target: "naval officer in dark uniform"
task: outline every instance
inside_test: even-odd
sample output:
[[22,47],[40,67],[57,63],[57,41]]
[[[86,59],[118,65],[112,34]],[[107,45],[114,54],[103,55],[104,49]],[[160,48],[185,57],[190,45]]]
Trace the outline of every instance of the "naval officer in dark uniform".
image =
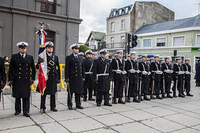
[[186,58],[185,61],[185,63],[183,65],[183,69],[185,73],[184,77],[185,76],[184,78],[185,80],[183,87],[185,88],[183,88],[186,93],[187,96],[194,96],[190,93],[191,89],[191,71],[190,58]]
[[34,61],[32,56],[27,54],[27,49],[28,43],[24,42],[18,42],[17,45],[19,49],[19,53],[12,55],[9,68],[9,81],[11,86],[12,84],[13,97],[15,97],[16,98],[15,103],[15,115],[19,115],[21,112],[21,100],[22,98],[23,106],[23,115],[27,117],[30,117],[29,113],[30,103],[30,96],[31,90],[30,85],[34,82],[35,78],[36,69],[35,68]]
[[104,96],[104,106],[112,106],[109,102],[109,97],[110,83],[111,77],[110,73],[111,75],[110,66],[110,61],[107,59],[106,58],[107,51],[106,50],[102,50],[98,53],[100,53],[100,57],[96,60],[95,59],[94,68],[94,74],[96,78],[97,83],[96,94],[96,100],[97,106],[101,106],[102,100]]
[[155,62],[152,62],[151,65],[152,77],[154,81],[154,89],[156,96],[157,99],[162,99],[162,97],[160,97],[161,89],[162,76],[163,72],[161,70],[161,65],[159,61],[160,61],[160,59],[159,55],[157,55],[153,58],[155,58]]
[[83,60],[82,58],[78,56],[79,51],[79,47],[78,44],[71,44],[72,54],[66,57],[65,74],[65,79],[68,84],[69,82],[68,95],[68,102],[67,102],[69,110],[72,110],[72,100],[73,94],[75,94],[75,98],[76,106],[77,109],[83,109],[82,105],[81,107],[81,102],[80,97],[83,92],[83,85],[85,78],[85,73],[83,65]]
[[112,75],[114,82],[114,96],[113,103],[116,104],[117,104],[117,97],[118,99],[118,103],[123,104],[124,104],[126,103],[122,100],[123,96],[124,88],[123,88],[125,84],[126,75],[127,73],[125,69],[125,60],[123,58],[123,50],[119,50],[115,53],[117,54],[116,58],[112,59],[111,65]]
[[125,67],[128,74],[127,75],[129,79],[128,94],[128,102],[130,102],[130,97],[133,97],[133,102],[139,102],[137,95],[138,97],[138,88],[139,72],[139,64],[137,60],[136,59],[136,52],[134,51],[130,53],[130,59],[127,60],[126,63]]
[[1,93],[1,92],[4,87],[6,83],[6,75],[5,70],[4,61],[0,56],[0,95]]
[[94,80],[95,78],[93,74],[94,70],[94,60],[92,58],[92,54],[93,54],[91,50],[87,50],[85,53],[85,57],[86,56],[84,60],[83,61],[83,65],[85,69],[85,77],[84,88],[83,93],[84,97],[84,101],[87,101],[87,94],[89,94],[88,97],[89,97],[88,100],[90,101],[94,101],[96,100],[92,98],[94,84]]
[[171,89],[172,79],[173,78],[172,75],[173,74],[172,65],[170,63],[170,58],[172,58],[168,56],[166,57],[165,58],[165,62],[162,64],[161,69],[163,73],[164,81],[164,86],[162,87],[165,87],[165,91],[167,94],[167,98],[173,98],[170,94]]
[[174,79],[173,94],[174,97],[177,97],[176,92],[177,89],[179,94],[178,96],[181,97],[185,97],[185,95],[183,91],[183,87],[184,73],[182,62],[182,60],[180,57],[176,59],[176,62],[178,62],[174,64],[173,69]]
[[[58,56],[57,57],[54,53],[54,46],[53,42],[50,41],[45,43],[46,47],[47,64],[47,72],[48,78],[45,91],[44,90],[44,95],[41,96],[41,100],[40,111],[41,113],[45,113],[46,108],[45,103],[46,99],[46,95],[50,95],[50,107],[51,111],[56,112],[57,112],[56,105],[56,100],[55,95],[57,91],[57,84],[60,83],[60,68]],[[40,61],[39,63],[41,63]]]
[[141,84],[140,82],[139,95],[138,93],[139,97],[139,100],[142,101],[143,99],[142,100],[142,95],[144,95],[144,101],[145,100],[150,101],[150,100],[147,96],[149,92],[150,79],[151,71],[150,65],[151,64],[147,63],[147,57],[148,56],[144,55],[142,56],[142,60],[139,64],[140,75],[141,81],[140,80]]

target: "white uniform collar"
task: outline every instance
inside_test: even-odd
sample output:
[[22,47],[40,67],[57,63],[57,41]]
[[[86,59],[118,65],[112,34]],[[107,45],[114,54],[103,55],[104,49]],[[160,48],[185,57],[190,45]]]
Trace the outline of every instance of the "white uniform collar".
[[47,53],[48,56],[52,56],[54,54],[50,53],[52,54]]
[[26,57],[26,53],[22,54],[23,53],[20,53],[21,57],[22,55],[24,59]]
[[74,56],[77,57],[78,57],[78,54],[73,53]]

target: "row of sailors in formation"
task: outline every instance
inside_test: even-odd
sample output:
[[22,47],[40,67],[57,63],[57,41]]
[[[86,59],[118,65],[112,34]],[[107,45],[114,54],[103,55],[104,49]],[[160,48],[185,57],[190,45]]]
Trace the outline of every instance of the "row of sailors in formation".
[[[166,97],[169,98],[177,97],[193,96],[190,92],[190,86],[191,72],[190,59],[188,58],[185,59],[184,65],[181,58],[177,58],[175,63],[172,62],[171,57],[167,56],[162,60],[158,54],[153,57],[148,59],[146,55],[136,57],[136,52],[131,52],[129,57],[127,60],[123,59],[123,51],[121,50],[117,51],[113,59],[107,60],[108,56],[106,56],[107,52],[106,50],[101,50],[99,59],[93,61],[91,57],[92,57],[93,52],[89,50],[85,52],[85,57],[83,61],[84,66],[86,71],[85,73],[86,77],[90,77],[91,78],[86,78],[85,82],[84,91],[84,101],[88,100],[87,99],[87,88],[89,93],[89,100],[93,100],[92,97],[92,86],[94,86],[91,81],[96,78],[92,78],[92,74],[96,75],[97,87],[99,83],[100,89],[104,88],[102,87],[103,82],[98,81],[98,77],[105,77],[103,78],[110,77],[106,80],[113,81],[115,83],[110,86],[112,94],[112,102],[115,104],[120,103],[124,104],[126,102],[130,102],[132,96],[134,102],[139,102],[142,100],[148,100],[156,98],[161,99]],[[108,66],[104,65],[100,65],[99,61],[100,62],[106,62]],[[97,98],[97,105],[100,105],[101,101],[99,103]],[[126,96],[125,101],[123,101],[123,96]],[[91,66],[95,68],[93,73]],[[176,94],[178,90],[178,95]],[[150,98],[147,96],[150,95]],[[173,95],[170,94],[173,93]]]
[[[110,91],[111,89],[112,101],[113,104],[125,104],[125,102],[129,102],[132,97],[134,102],[139,102],[142,100],[149,100],[155,96],[159,99],[166,97],[172,98],[171,94],[171,85],[173,92],[173,97],[177,97],[176,93],[178,89],[178,97],[192,96],[190,92],[191,66],[189,64],[190,60],[186,59],[184,65],[179,57],[174,65],[170,64],[170,57],[166,57],[165,61],[161,65],[159,56],[154,57],[155,62],[147,62],[147,56],[144,55],[137,60],[135,52],[131,52],[129,60],[123,60],[123,51],[117,51],[115,58],[109,60],[107,54],[106,50],[100,50],[98,59],[91,50],[86,51],[84,60],[79,54],[79,46],[76,44],[71,45],[72,54],[66,57],[65,70],[65,80],[68,85],[67,92],[68,90],[67,103],[68,107],[71,111],[73,108],[73,95],[75,95],[76,109],[84,109],[81,105],[81,95],[84,101],[89,100],[94,101],[93,96],[93,90],[96,97],[96,102],[97,106],[101,106],[103,100],[105,106],[113,106],[110,102]],[[35,81],[36,68],[45,61],[41,59],[38,60],[38,64],[35,68],[33,56],[27,54],[28,43],[24,42],[20,42],[16,44],[20,52],[12,55],[9,68],[9,76],[8,80],[12,90],[12,96],[15,97],[15,115],[19,115],[21,112],[21,99],[23,103],[23,112],[24,116],[29,117],[30,101],[31,92],[30,85]],[[46,50],[48,75],[46,89],[41,97],[40,112],[45,114],[46,106],[45,102],[46,100],[46,95],[50,95],[50,109],[55,112],[57,111],[56,106],[56,100],[55,95],[57,91],[57,84],[60,83],[60,75],[59,58],[55,55],[53,42],[47,42],[45,48]],[[0,59],[0,90],[4,87],[6,83],[4,63]],[[123,96],[126,97],[124,102]]]

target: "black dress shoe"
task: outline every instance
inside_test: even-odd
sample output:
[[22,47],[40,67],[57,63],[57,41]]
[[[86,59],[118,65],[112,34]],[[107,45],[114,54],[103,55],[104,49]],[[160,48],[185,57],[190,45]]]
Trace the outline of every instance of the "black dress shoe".
[[127,103],[130,103],[131,102],[129,98],[127,101]]
[[161,97],[158,95],[157,94],[156,99],[160,99],[161,101],[162,97]]
[[175,94],[173,94],[173,97],[176,98],[178,96]]
[[100,107],[102,105],[99,103],[97,103],[97,107]]
[[111,106],[113,105],[109,103],[105,103],[104,106]]
[[133,99],[133,102],[140,103],[140,101],[136,99]]
[[147,97],[144,97],[144,100],[149,101],[151,100]]
[[118,103],[120,104],[124,104],[126,103],[122,100],[119,100]]
[[167,98],[174,98],[169,94],[168,93]]
[[16,116],[20,114],[20,112],[15,112],[14,116],[15,115]]
[[189,93],[188,92],[187,96],[193,97],[193,95]]
[[125,100],[128,104],[129,103],[131,102],[130,97],[126,97],[128,98],[125,98]]
[[46,113],[45,109],[40,109],[40,112],[41,114]]
[[55,112],[59,111],[55,108],[53,109],[51,109],[51,111]]
[[185,96],[181,94],[179,94],[179,98],[180,97],[184,98]]
[[69,111],[70,110],[73,110],[72,106],[68,106]]
[[83,107],[81,106],[76,106],[77,109],[83,109]]
[[22,114],[26,117],[30,117],[31,116],[27,113]]
[[116,99],[113,99],[113,104],[117,104],[117,103]]
[[87,99],[88,98],[83,98],[83,102],[84,100],[86,103]]
[[166,98],[165,94],[162,94],[162,98]]
[[91,98],[90,97],[89,101],[95,101],[95,99]]

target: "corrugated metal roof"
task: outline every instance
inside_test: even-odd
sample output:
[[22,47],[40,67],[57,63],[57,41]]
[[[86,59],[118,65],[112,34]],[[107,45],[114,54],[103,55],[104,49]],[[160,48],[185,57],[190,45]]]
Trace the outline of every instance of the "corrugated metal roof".
[[200,15],[196,15],[198,16],[182,19],[177,20],[173,21],[170,21],[164,22],[153,24],[146,25],[137,30],[134,34],[141,34],[150,33],[164,31],[170,30],[174,30],[186,28],[195,27],[200,27]]
[[96,40],[103,41],[106,35],[105,33],[101,32],[92,31],[91,33],[92,33],[94,39]]

